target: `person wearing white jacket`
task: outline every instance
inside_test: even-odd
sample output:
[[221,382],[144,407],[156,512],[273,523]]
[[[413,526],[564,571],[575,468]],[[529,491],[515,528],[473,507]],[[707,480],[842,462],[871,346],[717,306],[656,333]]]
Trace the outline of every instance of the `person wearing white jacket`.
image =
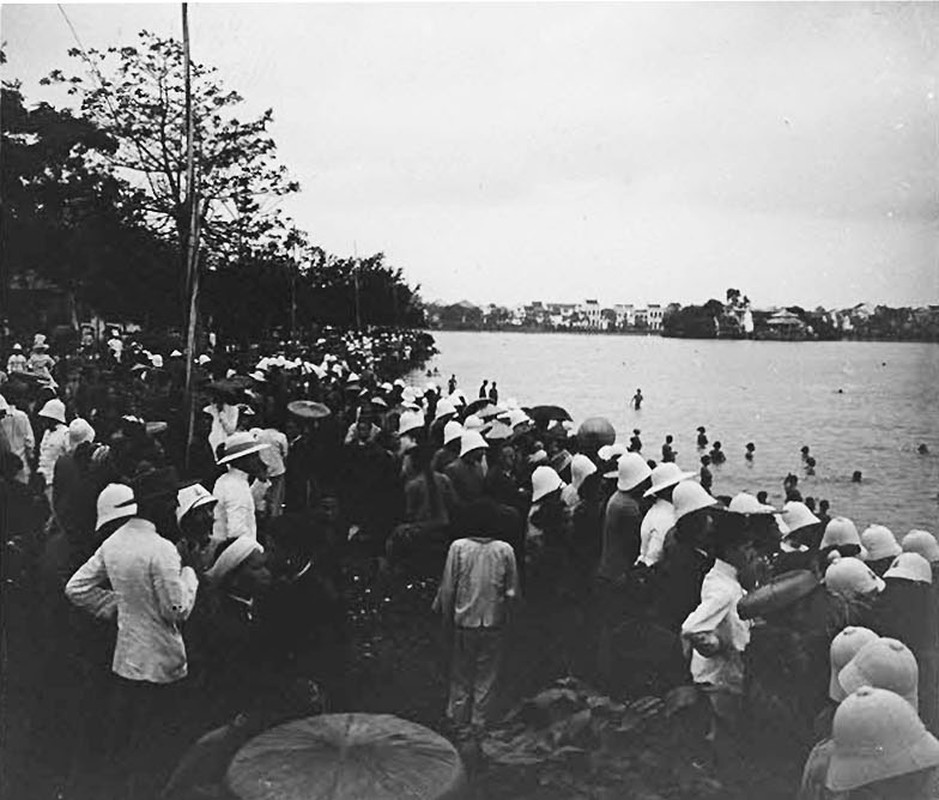
[[[74,605],[98,617],[117,621],[117,637],[111,666],[114,682],[106,750],[126,780],[149,780],[153,756],[161,751],[157,743],[183,708],[180,686],[188,671],[187,654],[180,627],[193,610],[199,583],[193,567],[197,562],[196,549],[184,538],[177,547],[161,533],[173,530],[178,484],[175,470],[168,468],[144,473],[133,484],[134,497],[124,504],[136,503],[138,512],[107,538],[89,560],[78,569],[65,586],[65,594]],[[124,796],[135,796],[132,785]]]
[[750,641],[750,623],[741,619],[737,611],[738,602],[746,593],[737,575],[746,570],[757,555],[753,540],[747,533],[746,519],[741,515],[723,514],[719,524],[714,565],[704,577],[699,605],[686,618],[681,629],[682,640],[693,649],[690,668],[695,685],[708,696],[712,714],[708,740],[723,739],[722,730],[736,728],[739,721],[744,684],[743,653]]
[[59,457],[68,451],[69,441],[69,432],[66,423],[66,411],[64,403],[57,397],[46,402],[37,415],[49,424],[41,439],[37,472],[41,474],[45,482],[44,490],[51,508],[52,498],[52,489],[55,465]]
[[227,472],[217,479],[213,488],[213,495],[218,501],[215,507],[215,523],[212,537],[216,544],[227,539],[245,536],[257,540],[256,500],[251,488],[250,477],[264,477],[266,467],[258,454],[268,446],[256,441],[252,435],[245,431],[239,431],[228,438],[220,451],[222,455],[218,462],[219,465],[227,465]]

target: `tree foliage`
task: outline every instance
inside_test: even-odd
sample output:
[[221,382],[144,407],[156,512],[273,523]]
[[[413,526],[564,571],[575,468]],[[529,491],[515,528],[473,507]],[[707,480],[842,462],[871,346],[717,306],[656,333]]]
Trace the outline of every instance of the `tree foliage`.
[[[80,98],[82,114],[117,143],[117,148],[107,154],[115,171],[140,192],[140,204],[154,230],[163,235],[174,234],[180,250],[184,252],[189,236],[184,58],[181,42],[144,31],[139,34],[140,47],[110,47],[104,50],[69,50],[69,55],[88,63],[94,75],[68,75],[56,69],[44,81],[69,84],[68,92]],[[241,120],[236,113],[244,100],[237,92],[225,89],[214,68],[196,63],[191,64],[195,169],[204,243],[209,260],[217,263],[239,254],[277,228],[280,222],[276,199],[300,189],[287,175],[286,167],[277,161],[275,143],[268,131],[274,117],[271,108],[255,119]]]
[[403,326],[418,327],[424,325],[424,316],[417,290],[407,284],[400,269],[387,266],[382,252],[363,259],[334,257],[317,247],[305,247],[294,256],[259,251],[244,257],[227,269],[211,271],[206,277],[204,308],[219,333],[227,338],[251,341],[272,330],[297,333],[323,325],[349,326],[360,322],[362,326]]
[[[73,323],[92,309],[108,317],[166,326],[181,323],[185,306],[185,270],[180,269],[189,234],[183,51],[180,42],[141,32],[139,47],[112,47],[102,51],[69,51],[91,68],[84,76],[55,71],[43,82],[62,85],[81,102],[78,114],[43,104],[29,109],[17,84],[4,84],[2,102],[3,146],[0,155],[4,204],[1,231],[5,268],[22,284],[47,284],[70,295]],[[252,120],[238,115],[242,97],[224,88],[214,69],[194,63],[192,70],[196,170],[203,237],[200,264],[205,278],[199,307],[224,337],[253,338],[274,330],[301,332],[319,325],[422,325],[423,311],[416,287],[409,286],[401,270],[388,265],[382,252],[363,259],[335,257],[314,244],[276,208],[280,198],[299,189],[278,161],[275,143],[269,134],[271,110]]]
[[662,329],[664,335],[669,336],[689,338],[716,338],[718,333],[718,321],[723,313],[723,305],[715,299],[711,299],[703,306],[694,305],[676,308],[670,305],[663,316]]
[[[2,118],[2,146],[0,150],[0,192],[3,198],[0,234],[5,270],[22,283],[52,283],[66,293],[71,318],[82,316],[87,306],[93,306],[103,314],[122,313],[164,322],[160,312],[169,304],[153,303],[154,291],[173,300],[175,266],[172,253],[144,226],[142,218],[126,200],[125,187],[119,178],[95,166],[95,156],[114,154],[118,143],[90,121],[43,104],[27,109],[19,85],[5,82],[0,90],[0,114]],[[34,311],[28,307],[5,302],[11,316]],[[135,280],[126,280],[132,271]]]

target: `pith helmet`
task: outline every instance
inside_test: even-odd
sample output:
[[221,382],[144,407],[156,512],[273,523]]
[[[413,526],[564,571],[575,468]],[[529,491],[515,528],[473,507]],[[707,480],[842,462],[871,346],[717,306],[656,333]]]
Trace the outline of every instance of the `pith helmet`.
[[927,731],[915,710],[898,695],[888,690],[871,687],[862,687],[845,699],[835,713],[832,732],[833,748],[827,774],[826,787],[833,792],[845,792],[879,781],[939,766],[939,741]]

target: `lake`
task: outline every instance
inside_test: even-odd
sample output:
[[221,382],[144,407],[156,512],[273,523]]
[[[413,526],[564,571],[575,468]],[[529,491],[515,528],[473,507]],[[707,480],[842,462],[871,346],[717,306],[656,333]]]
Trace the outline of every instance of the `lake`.
[[[696,427],[704,425],[711,441],[720,440],[728,460],[713,469],[715,494],[766,490],[775,506],[783,503],[782,479],[789,471],[799,476],[802,495],[830,499],[832,513],[851,517],[860,531],[873,522],[888,525],[899,537],[915,526],[939,533],[939,345],[922,343],[858,342],[811,342],[803,343],[667,339],[655,336],[449,332],[434,332],[440,355],[427,365],[440,371],[438,382],[445,384],[452,372],[469,398],[475,398],[483,378],[496,379],[501,399],[516,398],[521,405],[556,404],[567,408],[577,425],[589,416],[605,416],[615,425],[619,442],[627,443],[633,428],[640,428],[644,457],[660,460],[665,434],[673,434],[678,465],[697,472],[700,455],[696,447]],[[806,444],[817,462],[814,476],[806,475],[799,451]],[[639,386],[646,400],[635,412],[628,402]],[[753,463],[744,460],[745,443],[752,441],[757,446]],[[850,482],[855,469],[864,473],[860,485]],[[927,456],[916,453],[921,442],[930,448]],[[415,374],[415,383],[427,380]]]

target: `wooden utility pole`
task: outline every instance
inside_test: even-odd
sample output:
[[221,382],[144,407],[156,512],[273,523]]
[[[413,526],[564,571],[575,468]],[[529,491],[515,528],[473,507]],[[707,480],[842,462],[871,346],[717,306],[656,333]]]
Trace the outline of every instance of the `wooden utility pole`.
[[186,192],[186,211],[188,215],[186,246],[186,263],[188,299],[187,342],[186,352],[187,360],[185,398],[185,407],[188,421],[186,441],[185,464],[189,466],[194,429],[195,413],[195,401],[193,389],[193,369],[195,354],[198,310],[199,271],[198,267],[200,223],[198,192],[195,183],[194,136],[194,120],[192,102],[190,48],[188,17],[188,4],[184,2],[182,6],[182,28],[183,38],[187,165]]
[[357,255],[357,246],[354,241],[354,264],[353,268],[354,288],[355,309],[356,323],[356,330],[361,330],[360,292],[359,281],[359,261]]

